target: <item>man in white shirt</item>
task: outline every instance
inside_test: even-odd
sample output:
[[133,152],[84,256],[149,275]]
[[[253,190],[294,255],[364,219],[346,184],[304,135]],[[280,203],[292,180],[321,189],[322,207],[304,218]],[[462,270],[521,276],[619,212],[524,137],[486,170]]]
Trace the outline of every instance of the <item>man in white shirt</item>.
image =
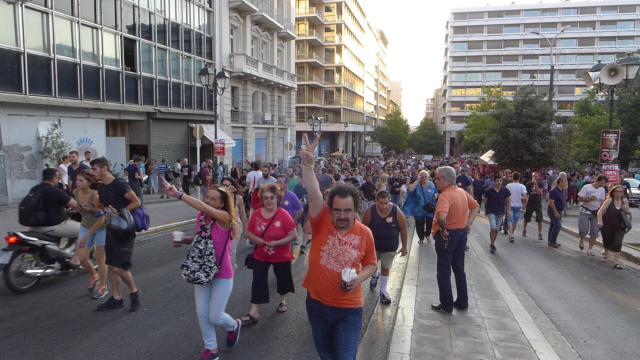
[[597,222],[597,212],[604,201],[606,194],[604,186],[608,181],[607,177],[603,175],[599,175],[594,183],[584,185],[578,194],[578,200],[580,204],[579,220],[578,225],[580,241],[579,242],[579,249],[584,250],[584,239],[589,234],[589,247],[587,251],[587,255],[596,256],[592,249],[595,243],[599,229]]
[[181,173],[182,165],[182,159],[177,159],[173,169],[174,173],[174,186],[175,184],[177,190],[180,191],[181,186],[182,182],[182,171]]
[[514,172],[512,176],[513,182],[507,185],[506,188],[510,191],[511,195],[511,216],[508,217],[509,240],[512,244],[515,240],[514,235],[518,221],[519,221],[520,213],[522,208],[526,203],[528,199],[528,194],[525,186],[520,183],[521,176],[518,172]]

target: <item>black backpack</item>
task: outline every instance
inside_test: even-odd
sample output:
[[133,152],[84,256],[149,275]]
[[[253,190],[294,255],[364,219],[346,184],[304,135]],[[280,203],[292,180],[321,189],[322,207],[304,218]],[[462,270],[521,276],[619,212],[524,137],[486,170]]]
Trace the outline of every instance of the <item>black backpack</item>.
[[43,208],[43,194],[44,190],[41,185],[36,185],[31,189],[29,194],[24,198],[22,200],[19,205],[18,218],[20,224],[24,226],[33,227],[41,226],[47,219],[47,213]]
[[202,176],[202,171],[200,171],[195,175],[193,185],[196,186],[202,186],[202,179],[201,174]]

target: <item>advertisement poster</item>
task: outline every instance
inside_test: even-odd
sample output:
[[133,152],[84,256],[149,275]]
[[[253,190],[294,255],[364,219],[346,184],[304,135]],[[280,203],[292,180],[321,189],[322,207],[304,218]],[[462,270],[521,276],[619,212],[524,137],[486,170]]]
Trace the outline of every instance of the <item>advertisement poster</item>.
[[225,154],[225,140],[223,139],[215,139],[214,146],[214,155],[217,156],[224,156]]
[[602,130],[601,137],[601,141],[599,161],[600,164],[612,164],[614,160],[618,157],[619,147],[620,134],[620,130]]
[[604,175],[608,178],[608,182],[609,184],[614,183],[619,183],[620,179],[619,178],[619,168],[617,164],[612,164],[614,165],[603,165],[603,175]]

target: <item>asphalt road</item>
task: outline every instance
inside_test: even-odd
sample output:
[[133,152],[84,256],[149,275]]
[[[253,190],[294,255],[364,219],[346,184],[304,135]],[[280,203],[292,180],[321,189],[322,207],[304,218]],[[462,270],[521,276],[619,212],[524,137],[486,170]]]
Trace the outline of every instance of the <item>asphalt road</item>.
[[497,252],[494,256],[489,253],[489,227],[486,219],[479,217],[479,222],[485,223],[482,233],[472,233],[498,268],[510,273],[583,359],[638,359],[640,355],[640,267],[627,261],[623,261],[624,270],[614,269],[612,259],[603,264],[600,252],[601,248],[597,248],[598,256],[592,257],[579,250],[577,238],[561,232],[558,242],[563,246],[559,249],[554,249],[547,246],[547,224],[543,228],[544,241],[539,241],[531,235],[525,238],[520,236],[522,228],[520,223],[515,242],[510,244],[506,235],[499,234],[496,242]]
[[[107,299],[93,300],[86,291],[88,277],[83,271],[67,277],[43,279],[33,291],[19,295],[11,292],[1,283],[0,291],[0,358],[13,360],[46,358],[51,359],[199,359],[204,347],[196,315],[192,286],[182,280],[179,269],[187,248],[174,249],[170,244],[170,235],[166,232],[147,236],[135,245],[132,274],[141,292],[141,309],[135,313],[129,313],[128,291],[123,283],[125,308],[104,312],[95,311],[95,306]],[[242,327],[240,340],[234,349],[226,349],[226,332],[222,329],[217,330],[221,359],[319,359],[314,347],[304,305],[306,290],[300,286],[307,269],[306,254],[296,258],[292,268],[297,292],[287,296],[289,311],[283,314],[277,313],[278,298],[274,275],[270,274],[271,303],[260,306],[260,323]],[[250,307],[251,271],[241,266],[236,273],[234,288],[226,310],[232,317],[237,318],[247,313]],[[366,288],[363,333],[377,303],[377,295]],[[242,266],[245,256],[252,250],[241,242],[238,253],[238,263]],[[188,234],[194,227],[185,227],[183,231]]]

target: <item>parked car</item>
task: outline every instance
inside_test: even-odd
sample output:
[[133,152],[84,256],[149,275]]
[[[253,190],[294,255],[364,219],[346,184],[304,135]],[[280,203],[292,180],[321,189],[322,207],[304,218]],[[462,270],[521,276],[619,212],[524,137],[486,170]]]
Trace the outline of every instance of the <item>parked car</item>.
[[640,185],[640,181],[637,180],[633,178],[625,178],[626,181],[629,182],[630,186],[629,192],[630,192],[628,201],[630,206],[639,206],[640,204],[640,191],[639,187]]

